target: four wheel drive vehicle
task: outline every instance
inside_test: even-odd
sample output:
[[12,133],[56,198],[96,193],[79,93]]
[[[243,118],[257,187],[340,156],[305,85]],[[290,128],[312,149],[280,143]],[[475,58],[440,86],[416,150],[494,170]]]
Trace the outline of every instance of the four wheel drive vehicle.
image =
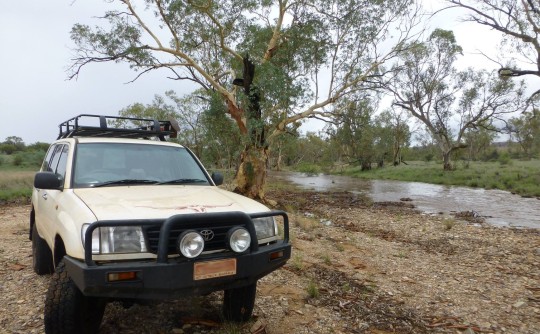
[[[45,329],[47,333],[97,332],[107,302],[115,300],[133,302],[138,300],[178,298],[191,295],[202,295],[224,289],[223,316],[228,321],[247,321],[253,310],[258,279],[283,266],[290,257],[289,226],[287,214],[281,211],[271,211],[260,203],[216,187],[224,180],[220,174],[209,175],[195,156],[183,146],[163,140],[174,133],[170,122],[94,115],[80,115],[61,124],[59,137],[49,148],[40,171],[35,175],[30,222],[30,236],[33,252],[33,268],[38,275],[53,273],[45,304]],[[80,125],[87,120],[100,121],[96,126]],[[162,140],[136,139],[158,137]]]

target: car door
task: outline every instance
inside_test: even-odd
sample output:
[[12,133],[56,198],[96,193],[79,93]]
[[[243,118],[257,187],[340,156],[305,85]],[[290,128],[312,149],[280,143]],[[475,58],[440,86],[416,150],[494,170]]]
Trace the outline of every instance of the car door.
[[[46,189],[37,189],[38,193],[36,209],[36,220],[39,234],[46,240],[51,241],[54,237],[56,229],[54,225],[57,223],[58,196],[61,196],[62,192],[61,190]],[[69,145],[65,144],[56,144],[55,147],[51,147],[52,153],[49,160],[44,161],[42,168],[43,171],[49,171],[57,174],[64,178],[67,164],[67,158],[69,150]]]

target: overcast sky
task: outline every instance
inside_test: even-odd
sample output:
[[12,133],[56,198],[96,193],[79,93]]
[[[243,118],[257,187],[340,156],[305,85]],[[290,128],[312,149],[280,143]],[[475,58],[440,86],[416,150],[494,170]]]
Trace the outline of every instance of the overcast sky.
[[[19,136],[28,144],[39,141],[52,142],[58,134],[58,124],[74,116],[85,113],[93,114],[116,115],[119,110],[135,102],[150,103],[155,94],[161,94],[172,88],[179,95],[190,92],[192,88],[188,83],[166,80],[164,72],[149,73],[133,83],[126,83],[134,78],[135,74],[127,65],[112,63],[92,64],[85,67],[77,80],[68,80],[66,71],[73,53],[70,49],[73,45],[69,37],[70,28],[76,23],[94,23],[91,17],[103,15],[104,11],[110,8],[110,4],[100,0],[38,1],[4,1],[0,13],[0,143],[8,136]],[[492,68],[497,67],[484,58],[474,54],[479,49],[487,53],[494,53],[498,44],[498,35],[480,27],[461,23],[456,20],[459,13],[444,12],[431,22],[432,29],[437,26],[454,31],[458,42],[464,49],[465,54],[460,61],[461,66],[470,65]],[[427,7],[438,6],[439,0],[425,0]]]

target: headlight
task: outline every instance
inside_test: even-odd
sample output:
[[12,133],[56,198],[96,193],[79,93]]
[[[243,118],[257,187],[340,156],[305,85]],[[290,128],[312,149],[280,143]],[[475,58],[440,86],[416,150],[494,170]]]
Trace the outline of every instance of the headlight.
[[256,231],[257,238],[260,242],[260,240],[266,239],[274,237],[278,235],[278,229],[273,217],[266,217],[262,218],[257,218],[253,219],[254,226]]
[[[98,254],[125,253],[134,253],[147,252],[147,250],[141,226],[118,226],[116,227],[101,227],[94,230],[92,234],[92,254]],[[84,246],[85,238],[85,234],[89,224],[84,224],[82,230],[82,240]]]
[[185,257],[189,258],[193,258],[199,256],[202,252],[204,248],[204,240],[202,236],[198,232],[194,231],[186,231],[178,237],[178,249]]
[[237,227],[239,228],[234,228],[229,231],[228,234],[229,246],[234,252],[241,253],[247,250],[251,243],[251,238],[249,232],[245,228]]

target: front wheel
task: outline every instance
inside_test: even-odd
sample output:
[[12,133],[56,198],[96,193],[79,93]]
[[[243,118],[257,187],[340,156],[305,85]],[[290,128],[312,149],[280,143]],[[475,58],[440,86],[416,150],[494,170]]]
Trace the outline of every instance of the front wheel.
[[53,273],[54,269],[54,265],[53,260],[52,253],[50,249],[45,240],[40,237],[37,230],[36,223],[33,223],[32,228],[32,235],[31,233],[32,241],[32,259],[33,269],[36,274],[41,275],[49,274]]
[[68,275],[66,270],[64,261],[62,260],[56,269],[51,279],[50,285],[46,295],[44,320],[45,324],[45,331],[47,334],[66,333],[85,333],[83,334],[97,333],[105,310],[106,302],[98,298],[84,296]]
[[223,313],[225,320],[236,322],[243,322],[248,321],[251,317],[255,302],[256,292],[256,282],[247,286],[234,289],[224,290]]

